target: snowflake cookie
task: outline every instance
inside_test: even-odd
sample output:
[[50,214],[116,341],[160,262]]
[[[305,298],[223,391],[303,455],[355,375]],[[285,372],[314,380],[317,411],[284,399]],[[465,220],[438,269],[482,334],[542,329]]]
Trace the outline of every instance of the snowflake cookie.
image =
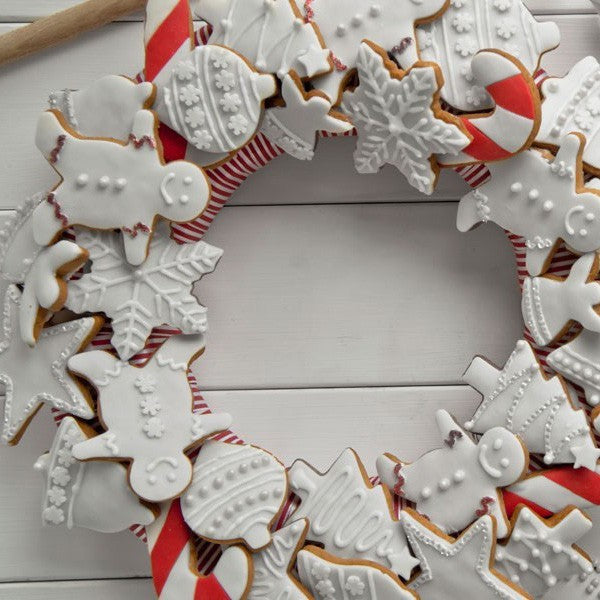
[[471,139],[461,128],[459,120],[441,110],[437,98],[441,77],[437,66],[418,63],[407,72],[399,70],[381,49],[368,42],[359,45],[357,61],[359,84],[355,90],[344,95],[343,108],[350,116],[358,132],[358,142],[354,157],[356,169],[361,173],[375,173],[386,164],[394,165],[408,180],[410,184],[421,192],[430,195],[434,190],[439,173],[439,167],[433,157],[437,154],[457,154],[469,145]]
[[[585,575],[577,575],[564,582],[560,582],[555,586],[551,588],[542,596],[540,600],[595,600],[600,592],[600,564],[595,561],[592,573]],[[596,6],[600,9],[600,5],[593,0]]]
[[457,224],[459,230],[465,232],[479,224],[490,221],[526,239],[526,264],[529,275],[536,276],[544,272],[561,240],[576,253],[585,253],[600,250],[600,192],[584,187],[581,155],[586,142],[582,135],[572,134],[564,138],[556,157],[552,159],[535,150],[528,150],[508,160],[490,164],[491,179],[462,198],[459,205]]
[[200,414],[191,412],[192,395],[187,377],[188,366],[204,349],[203,335],[176,335],[169,338],[143,367],[135,367],[119,360],[109,353],[102,351],[85,352],[69,359],[69,369],[90,382],[98,392],[98,414],[107,432],[73,446],[73,454],[78,460],[101,459],[117,460],[122,459],[131,461],[129,476],[130,485],[137,495],[150,502],[161,502],[180,495],[189,485],[192,474],[192,466],[184,451],[216,432],[226,429],[232,423],[229,414]]
[[483,395],[483,401],[465,427],[469,431],[482,434],[494,427],[501,426],[518,435],[530,452],[542,454],[545,464],[562,463],[575,463],[575,468],[584,467],[594,471],[600,454],[600,449],[597,448],[584,411],[575,407],[564,381],[558,376],[546,377],[531,346],[525,340],[520,340],[501,371],[483,359],[478,357],[473,360],[463,377],[466,382]]
[[92,312],[102,312],[112,319],[113,336],[111,341],[122,360],[128,360],[143,348],[153,327],[165,324],[178,328],[185,334],[204,333],[207,329],[206,308],[202,306],[192,294],[192,285],[204,275],[213,271],[223,251],[204,242],[180,245],[173,241],[164,227],[159,227],[150,243],[147,258],[141,266],[135,268],[127,261],[120,236],[116,233],[88,230],[77,230],[77,243],[88,250],[92,261],[91,271],[75,281],[69,282],[66,306],[77,313]]
[[163,164],[162,150],[156,136],[157,120],[153,112],[143,110],[136,113],[127,145],[106,139],[82,138],[66,124],[62,115],[56,111],[48,111],[41,116],[38,122],[36,141],[38,148],[61,177],[62,181],[35,210],[33,216],[34,237],[38,244],[47,245],[55,241],[63,230],[73,225],[80,225],[95,229],[121,229],[124,241],[127,260],[136,266],[144,262],[158,217],[177,222],[189,221],[202,213],[209,199],[210,186],[202,169],[189,162],[179,161]]
[[273,76],[256,72],[243,58],[231,50],[218,46],[199,46],[174,68],[167,84],[161,91],[165,110],[160,112],[162,120],[199,150],[217,154],[232,152],[242,147],[254,136],[262,116],[264,100],[275,94],[277,87]]
[[417,600],[416,594],[405,587],[394,573],[373,562],[343,559],[338,558],[315,546],[307,546],[298,553],[298,569],[300,580],[315,600],[331,600],[335,599],[354,600]]
[[436,421],[443,446],[427,453],[412,463],[404,463],[392,455],[386,454],[377,459],[377,471],[383,483],[394,490],[396,494],[415,503],[417,511],[428,516],[441,530],[450,533],[459,532],[486,513],[495,517],[499,537],[504,537],[508,531],[508,523],[499,489],[518,481],[525,473],[529,463],[528,452],[518,437],[503,427],[496,427],[487,431],[478,443],[474,442],[444,409],[436,412]]
[[265,450],[253,446],[228,444],[223,442],[211,440],[204,444],[195,462],[192,483],[182,500],[182,512],[187,525],[199,536],[220,543],[243,542],[253,551],[263,548],[271,542],[270,529],[288,496],[286,471],[284,466]]
[[122,531],[135,524],[148,525],[154,521],[155,517],[153,510],[142,504],[127,484],[127,470],[122,464],[109,461],[99,461],[81,462],[73,457],[73,446],[88,439],[89,435],[77,421],[71,417],[64,417],[56,433],[50,452],[40,457],[35,465],[35,469],[44,475],[44,492],[42,510],[42,518],[45,525],[64,525],[69,529],[75,526],[105,533],[113,533]]
[[407,509],[402,512],[401,520],[408,539],[413,550],[421,562],[421,573],[409,583],[409,587],[417,592],[421,600],[462,600],[474,598],[478,600],[531,600],[529,594],[507,579],[494,568],[494,555],[496,544],[496,520],[489,514],[480,518],[457,538],[448,536],[429,521],[414,511]]
[[44,403],[62,411],[90,420],[94,415],[92,398],[87,389],[67,373],[67,362],[71,357],[84,349],[104,323],[101,318],[84,318],[43,329],[34,348],[24,343],[19,333],[19,320],[18,316],[22,295],[16,286],[10,285],[4,297],[2,330],[3,338],[0,347],[0,381],[5,387],[5,396],[2,441],[9,444],[17,444],[34,415]]
[[346,449],[325,474],[319,473],[304,461],[296,460],[288,471],[290,487],[301,500],[300,506],[293,515],[293,519],[308,518],[310,525],[308,539],[323,545],[325,550],[342,558],[375,561],[405,578],[409,577],[412,570],[418,563],[409,551],[404,533],[400,524],[393,516],[391,495],[382,485],[372,486],[358,457],[354,451]]

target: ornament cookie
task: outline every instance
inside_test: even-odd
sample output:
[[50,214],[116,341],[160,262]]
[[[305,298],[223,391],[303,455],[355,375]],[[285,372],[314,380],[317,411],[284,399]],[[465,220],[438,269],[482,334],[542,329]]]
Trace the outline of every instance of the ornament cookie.
[[182,500],[182,512],[187,525],[199,536],[220,543],[244,542],[252,551],[264,548],[271,542],[270,528],[288,496],[285,467],[269,453],[255,446],[227,444],[219,441],[210,440],[203,445],[195,462],[192,483]]
[[164,166],[161,148],[156,135],[157,120],[153,112],[143,110],[136,113],[128,144],[123,145],[114,141],[79,137],[66,123],[59,112],[47,111],[39,118],[36,139],[38,148],[62,178],[61,182],[33,212],[33,229],[36,242],[44,246],[52,243],[64,229],[76,225],[97,229],[121,229],[128,263],[139,265],[146,259],[148,248],[158,217],[178,222],[188,221],[198,216],[206,207],[210,193],[210,186],[202,169],[186,161],[176,161]]
[[316,600],[360,598],[362,600],[416,600],[417,596],[412,592],[404,587],[397,575],[375,563],[364,561],[357,561],[338,558],[315,546],[309,546],[298,553],[298,570],[301,581]]
[[377,459],[377,470],[382,482],[399,495],[415,503],[417,511],[428,516],[441,530],[450,533],[459,532],[485,513],[495,517],[499,537],[504,537],[508,530],[508,523],[499,489],[515,482],[523,476],[529,463],[527,451],[516,436],[503,427],[491,428],[476,444],[445,410],[437,410],[436,420],[443,446],[427,453],[412,463],[404,463],[388,453]]
[[478,600],[494,600],[498,598],[505,600],[530,600],[530,596],[523,590],[511,583],[494,568],[494,556],[497,535],[495,519],[490,514],[480,518],[456,539],[448,536],[416,512],[407,509],[402,512],[401,520],[411,546],[421,563],[421,573],[409,583],[409,587],[417,592],[421,600],[462,600],[474,598]]
[[[469,112],[486,110],[495,106],[491,97],[475,78],[471,69],[471,59],[481,49],[497,49],[517,57],[531,74],[535,72],[544,53],[557,47],[560,42],[560,31],[554,22],[537,22],[521,0],[453,0],[448,9],[439,19],[419,27],[417,36],[420,59],[440,64],[445,83],[441,93],[444,100],[458,110]],[[403,64],[403,55],[399,59]]]
[[148,525],[154,521],[155,517],[153,510],[142,504],[128,486],[126,468],[120,463],[105,461],[80,462],[73,457],[72,450],[73,446],[88,439],[88,435],[73,417],[64,417],[56,434],[50,452],[40,457],[33,467],[44,475],[44,498],[42,508],[42,518],[45,525],[64,525],[69,529],[75,526],[105,533],[113,533],[122,531],[135,524]]
[[356,61],[360,83],[354,91],[344,94],[343,109],[351,118],[358,132],[358,139],[354,160],[357,171],[361,173],[375,173],[386,164],[392,164],[406,177],[410,184],[421,192],[430,195],[434,190],[439,173],[439,167],[433,156],[437,154],[458,154],[470,144],[470,138],[461,128],[459,119],[441,110],[438,100],[438,91],[442,81],[439,68],[432,64],[418,63],[406,72],[398,69],[381,48],[367,41],[359,46]]
[[69,282],[66,306],[77,313],[92,312],[102,312],[112,319],[113,336],[111,341],[122,360],[128,360],[143,348],[153,328],[166,323],[181,330],[185,334],[205,333],[207,329],[206,308],[199,304],[192,292],[193,284],[204,275],[213,272],[223,251],[204,242],[180,245],[170,238],[165,228],[159,227],[150,243],[147,258],[141,266],[135,268],[127,261],[120,236],[112,232],[77,229],[77,242],[89,251],[92,262],[91,270],[76,281]]
[[495,568],[515,584],[521,586],[535,598],[540,597],[559,582],[567,580],[573,576],[588,575],[593,571],[592,563],[575,544],[578,540],[591,530],[593,524],[589,517],[573,506],[548,519],[542,519],[527,507],[521,505],[511,519],[511,530],[509,538],[496,546]]
[[207,45],[197,47],[187,58],[176,65],[162,93],[162,98],[165,108],[162,120],[199,150],[211,153],[230,153],[242,147],[254,136],[263,112],[264,100],[275,94],[277,87],[273,76],[256,72],[243,58],[231,50],[220,46]]
[[191,412],[192,396],[187,377],[188,366],[204,349],[203,335],[174,335],[163,344],[143,367],[135,367],[119,360],[107,352],[94,351],[76,355],[69,360],[69,369],[90,382],[98,392],[98,414],[107,432],[73,446],[73,454],[78,460],[101,459],[127,459],[131,461],[129,476],[130,485],[137,495],[150,502],[161,502],[180,495],[189,485],[192,474],[192,466],[184,451],[216,432],[226,429],[232,423],[229,414],[200,414]]
[[280,147],[288,154],[300,160],[313,160],[316,143],[316,139],[319,132],[324,131],[335,134],[341,134],[353,130],[353,125],[346,116],[339,112],[332,110],[332,105],[325,95],[317,91],[305,92],[302,80],[293,72],[283,77],[281,94],[285,105],[267,109],[260,129],[270,141]]
[[67,362],[71,357],[84,349],[102,326],[102,318],[84,318],[47,328],[42,330],[36,346],[32,348],[23,342],[20,335],[18,314],[21,301],[21,293],[16,286],[11,285],[5,293],[3,307],[2,340],[0,347],[0,381],[5,387],[5,396],[2,441],[12,445],[17,444],[32,419],[43,403],[85,419],[91,419],[94,415],[92,398],[89,392],[67,372]]
[[310,600],[310,596],[307,591],[298,581],[292,573],[297,554],[303,546],[308,528],[308,521],[305,519],[296,521],[273,533],[271,543],[261,551],[253,555],[254,575],[251,588],[247,600],[270,600],[274,598],[289,600]]
[[114,75],[107,75],[95,81],[87,88],[80,90],[63,90],[52,93],[49,98],[49,108],[60,111],[70,127],[82,136],[108,138],[126,142],[133,128],[134,118],[138,111],[152,107],[155,95],[155,89],[152,83],[148,82],[137,83],[126,77]]
[[53,313],[58,311],[64,306],[67,296],[67,284],[65,280],[87,262],[89,254],[85,249],[72,242],[65,240],[61,240],[54,245],[44,248],[35,258],[24,280],[23,292],[21,298],[19,318],[21,336],[24,342],[30,346],[35,345],[45,323]]
[[[415,25],[429,21],[441,15],[448,5],[448,0],[431,0],[404,2],[398,2],[391,0],[372,2],[361,0],[296,0],[297,6],[303,5],[305,18],[317,26],[324,40],[326,47],[330,49],[333,55],[334,69],[329,74],[315,79],[313,85],[327,94],[333,104],[340,104],[344,86],[353,69],[357,67],[359,61],[357,54],[362,41],[368,40],[382,48],[384,53],[393,52],[401,59],[403,68],[410,68],[418,59],[417,49],[415,41]],[[401,55],[397,52],[399,45],[403,47]]]
[[561,239],[576,253],[586,253],[600,249],[600,193],[584,187],[581,156],[586,140],[577,133],[564,138],[556,158],[552,159],[535,150],[528,150],[509,160],[490,164],[491,179],[461,199],[457,219],[458,230],[465,232],[479,224],[490,221],[526,239],[526,265],[530,275],[537,276],[545,271]]
[[600,283],[596,281],[600,263],[596,253],[589,253],[584,255],[574,263],[567,278],[562,278],[552,275],[524,279],[523,286],[522,311],[526,326],[537,343],[546,346],[559,339],[567,332],[573,322],[577,322],[590,331],[600,332],[600,315],[595,308],[600,305]]
[[331,70],[330,51],[323,46],[318,30],[311,23],[304,20],[294,4],[294,0],[202,0],[199,8],[200,16],[212,25],[213,30],[208,40],[209,45],[218,44],[229,48],[243,56],[261,72],[275,74],[281,79],[292,69],[302,78],[311,77]]
[[479,434],[483,434],[494,427],[504,427],[521,438],[530,452],[543,455],[544,463],[548,465],[555,463],[574,463],[575,468],[584,467],[593,470],[600,456],[600,449],[597,448],[584,411],[575,408],[565,383],[559,376],[546,377],[531,346],[525,340],[520,340],[501,371],[480,357],[475,358],[463,376],[463,380],[482,394],[483,399],[472,418],[465,424],[466,430]]
[[319,473],[304,461],[299,460],[293,463],[288,472],[290,487],[301,500],[300,506],[293,515],[293,519],[308,518],[310,527],[307,538],[311,541],[323,544],[325,550],[341,558],[358,559],[376,562],[405,578],[409,577],[412,570],[418,563],[409,552],[405,536],[400,523],[392,516],[392,502],[389,492],[381,486],[372,486],[358,457],[352,449],[346,449],[325,474]]

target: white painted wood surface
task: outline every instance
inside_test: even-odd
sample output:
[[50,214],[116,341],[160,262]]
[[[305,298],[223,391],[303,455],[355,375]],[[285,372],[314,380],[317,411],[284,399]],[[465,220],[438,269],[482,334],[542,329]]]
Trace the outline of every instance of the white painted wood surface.
[[[207,353],[194,367],[211,406],[233,413],[240,435],[275,452],[287,463],[300,455],[324,469],[346,445],[356,447],[372,473],[375,455],[386,449],[411,460],[437,443],[431,417],[437,407],[445,406],[463,421],[478,403],[475,393],[455,384],[474,353],[482,353],[502,363],[519,335],[520,319],[511,253],[501,232],[489,226],[463,236],[454,229],[455,202],[465,185],[448,172],[433,199],[419,198],[391,168],[373,177],[357,176],[352,167],[353,140],[323,141],[313,164],[281,158],[248,181],[211,228],[208,240],[226,251],[219,268],[196,288],[202,301],[209,307],[211,331]],[[0,600],[149,599],[153,590],[148,580],[149,568],[143,545],[128,533],[108,536],[88,532],[41,528],[39,510],[40,481],[30,465],[49,447],[54,432],[46,411],[40,414],[17,448],[0,450],[0,583]],[[0,210],[17,206],[26,195],[52,185],[56,178],[32,144],[35,120],[50,90],[83,86],[106,73],[135,73],[142,61],[140,22],[117,23],[60,48],[9,67],[0,72],[0,183]],[[559,75],[585,54],[600,56],[599,22],[587,0],[530,0],[529,5],[539,15],[555,15],[563,36],[561,49],[544,57],[544,66]],[[0,31],[76,3],[72,0],[0,0]],[[594,531],[583,546],[600,554],[600,535]]]

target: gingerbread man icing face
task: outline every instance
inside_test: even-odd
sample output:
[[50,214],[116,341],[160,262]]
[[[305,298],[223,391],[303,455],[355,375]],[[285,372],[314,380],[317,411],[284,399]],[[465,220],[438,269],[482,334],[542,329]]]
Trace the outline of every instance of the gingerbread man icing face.
[[481,467],[490,478],[496,483],[496,487],[504,487],[519,478],[523,470],[523,460],[515,460],[514,456],[522,456],[522,446],[518,439],[506,429],[501,427],[496,427],[485,433],[478,445],[478,460]]

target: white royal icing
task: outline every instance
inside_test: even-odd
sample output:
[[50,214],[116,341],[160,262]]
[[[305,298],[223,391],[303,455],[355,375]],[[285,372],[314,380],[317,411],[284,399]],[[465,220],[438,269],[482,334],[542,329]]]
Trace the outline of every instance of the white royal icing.
[[36,242],[45,246],[53,241],[62,230],[71,225],[79,225],[100,229],[122,229],[127,259],[132,264],[139,265],[145,260],[149,243],[158,217],[180,222],[192,220],[203,211],[208,201],[210,188],[203,170],[189,162],[177,161],[162,165],[162,154],[155,138],[156,118],[152,112],[143,110],[136,113],[129,143],[124,145],[108,140],[79,138],[63,126],[56,113],[49,111],[43,114],[38,121],[36,144],[42,153],[62,177],[62,181],[35,210],[33,216],[33,228]]
[[204,346],[203,335],[176,335],[169,338],[142,368],[124,363],[105,351],[94,351],[81,354],[69,359],[69,369],[92,383],[98,391],[99,412],[107,432],[76,445],[73,449],[73,455],[80,460],[97,459],[131,459],[129,479],[132,488],[138,496],[151,502],[165,501],[181,494],[190,483],[193,468],[184,451],[208,436],[229,426],[232,420],[228,414],[200,414],[191,412],[192,396],[185,370],[173,369],[170,362],[160,367],[159,357],[188,364]]
[[575,575],[566,581],[562,582],[551,588],[541,597],[541,600],[597,600],[600,596],[600,565],[596,561],[592,573],[586,574]]
[[543,272],[561,239],[578,254],[599,250],[600,246],[600,194],[588,189],[578,190],[582,169],[580,152],[586,142],[574,133],[565,137],[555,159],[550,161],[537,150],[528,150],[508,160],[489,164],[491,179],[461,199],[458,212],[457,225],[460,231],[468,231],[478,224],[490,221],[526,239],[526,258],[529,275],[536,276]]
[[262,449],[247,445],[234,445],[212,440],[204,444],[195,462],[193,480],[182,501],[182,513],[189,527],[199,536],[222,542],[242,540],[253,550],[265,547],[271,540],[269,528],[287,498],[287,481],[285,467],[270,454]]
[[113,336],[112,342],[122,360],[127,360],[143,348],[152,328],[165,323],[180,329],[185,334],[205,333],[207,329],[206,308],[199,304],[192,292],[193,284],[204,275],[213,271],[222,254],[221,250],[202,241],[181,245],[173,241],[164,227],[160,227],[150,243],[147,260],[137,268],[126,261],[120,236],[112,232],[77,230],[77,242],[89,251],[92,264],[90,271],[77,280],[69,282],[66,306],[77,313],[88,312],[103,312],[112,319]]
[[411,185],[423,193],[432,194],[438,175],[430,158],[435,154],[457,154],[471,142],[457,125],[445,121],[437,117],[434,111],[435,95],[438,90],[437,72],[434,66],[416,66],[400,78],[388,69],[383,56],[367,43],[362,43],[358,51],[357,65],[360,84],[353,92],[344,94],[343,109],[351,118],[358,132],[358,142],[354,157],[355,167],[361,173],[375,173],[386,164],[394,165],[408,180]]
[[347,448],[326,473],[320,474],[303,461],[299,460],[292,465],[288,472],[290,485],[296,495],[300,497],[301,503],[292,518],[309,518],[310,528],[307,538],[312,541],[321,543],[327,551],[339,557],[374,561],[407,578],[418,563],[411,555],[400,523],[392,517],[390,496],[382,486],[372,486],[365,477],[364,468],[356,454]]
[[445,410],[437,410],[436,421],[442,443],[441,448],[430,451],[412,463],[402,463],[385,454],[377,459],[377,470],[382,482],[405,498],[415,503],[417,512],[427,515],[443,532],[454,533],[460,531],[484,514],[491,514],[496,518],[499,538],[508,532],[508,526],[499,489],[515,482],[523,475],[528,463],[527,453],[516,436],[503,427],[491,428],[476,444]]
[[528,71],[532,73],[537,69],[542,54],[558,46],[560,41],[560,31],[554,22],[537,22],[521,0],[453,0],[448,9],[440,18],[431,23],[419,27],[417,36],[420,56],[422,60],[435,62],[439,65],[443,73],[445,83],[442,92],[443,99],[457,109],[472,112],[491,108],[495,105],[486,90],[478,85],[471,70],[471,60],[476,53],[483,49],[499,49],[520,60]]

